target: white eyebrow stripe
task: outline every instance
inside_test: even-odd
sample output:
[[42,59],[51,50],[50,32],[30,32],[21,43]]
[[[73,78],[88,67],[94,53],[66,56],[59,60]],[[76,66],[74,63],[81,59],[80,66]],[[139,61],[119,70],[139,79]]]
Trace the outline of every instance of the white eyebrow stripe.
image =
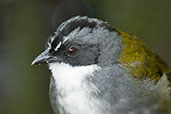
[[60,47],[62,43],[60,41],[59,43],[54,50],[57,51]]
[[63,43],[65,43],[68,39],[69,38],[64,36],[63,39],[64,37]]
[[48,42],[47,41],[48,47],[49,48],[51,48],[51,44]]
[[52,43],[57,35],[55,33],[55,35],[51,37],[51,43]]

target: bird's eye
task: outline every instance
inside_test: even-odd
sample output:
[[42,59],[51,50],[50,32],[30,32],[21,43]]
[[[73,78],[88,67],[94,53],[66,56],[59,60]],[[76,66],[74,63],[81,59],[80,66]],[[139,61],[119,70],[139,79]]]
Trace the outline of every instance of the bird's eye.
[[74,56],[77,52],[77,48],[73,47],[70,47],[67,52],[68,55],[70,56]]

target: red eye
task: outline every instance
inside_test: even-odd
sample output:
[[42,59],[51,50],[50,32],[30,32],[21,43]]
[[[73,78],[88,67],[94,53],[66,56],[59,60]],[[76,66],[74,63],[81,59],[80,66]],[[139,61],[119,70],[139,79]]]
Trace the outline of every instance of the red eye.
[[67,53],[68,55],[73,56],[77,53],[77,49],[74,47],[72,47],[68,49]]

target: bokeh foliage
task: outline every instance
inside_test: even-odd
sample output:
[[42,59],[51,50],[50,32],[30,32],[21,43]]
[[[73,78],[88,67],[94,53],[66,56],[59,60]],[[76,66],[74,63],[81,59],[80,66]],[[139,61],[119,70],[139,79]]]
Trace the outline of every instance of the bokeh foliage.
[[1,61],[0,68],[0,114],[53,114],[49,104],[48,89],[50,73],[48,70],[46,64],[39,67],[35,66],[35,67],[30,66],[31,61],[44,49],[44,45],[47,39],[55,30],[58,25],[63,21],[75,15],[88,15],[91,17],[96,17],[109,22],[116,28],[127,32],[134,33],[146,42],[149,47],[150,47],[157,53],[171,66],[171,47],[170,43],[171,39],[171,10],[170,3],[171,5],[171,0],[142,0],[144,1],[136,0],[86,0],[82,1],[78,0],[34,0],[0,0],[0,60]]

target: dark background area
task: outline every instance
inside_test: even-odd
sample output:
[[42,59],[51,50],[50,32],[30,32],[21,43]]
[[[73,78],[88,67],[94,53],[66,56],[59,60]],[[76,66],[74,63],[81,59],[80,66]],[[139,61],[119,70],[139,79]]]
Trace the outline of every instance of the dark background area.
[[45,43],[47,39],[56,29],[59,24],[65,20],[73,16],[78,15],[87,15],[91,17],[96,17],[105,21],[107,21],[111,24],[116,28],[126,32],[133,33],[145,41],[148,46],[155,52],[159,54],[170,66],[171,64],[171,0],[109,0],[47,0],[0,0],[0,114],[52,114],[49,102],[48,91],[49,85],[50,71],[48,70],[46,65],[38,66],[30,66],[32,61],[44,48]]

